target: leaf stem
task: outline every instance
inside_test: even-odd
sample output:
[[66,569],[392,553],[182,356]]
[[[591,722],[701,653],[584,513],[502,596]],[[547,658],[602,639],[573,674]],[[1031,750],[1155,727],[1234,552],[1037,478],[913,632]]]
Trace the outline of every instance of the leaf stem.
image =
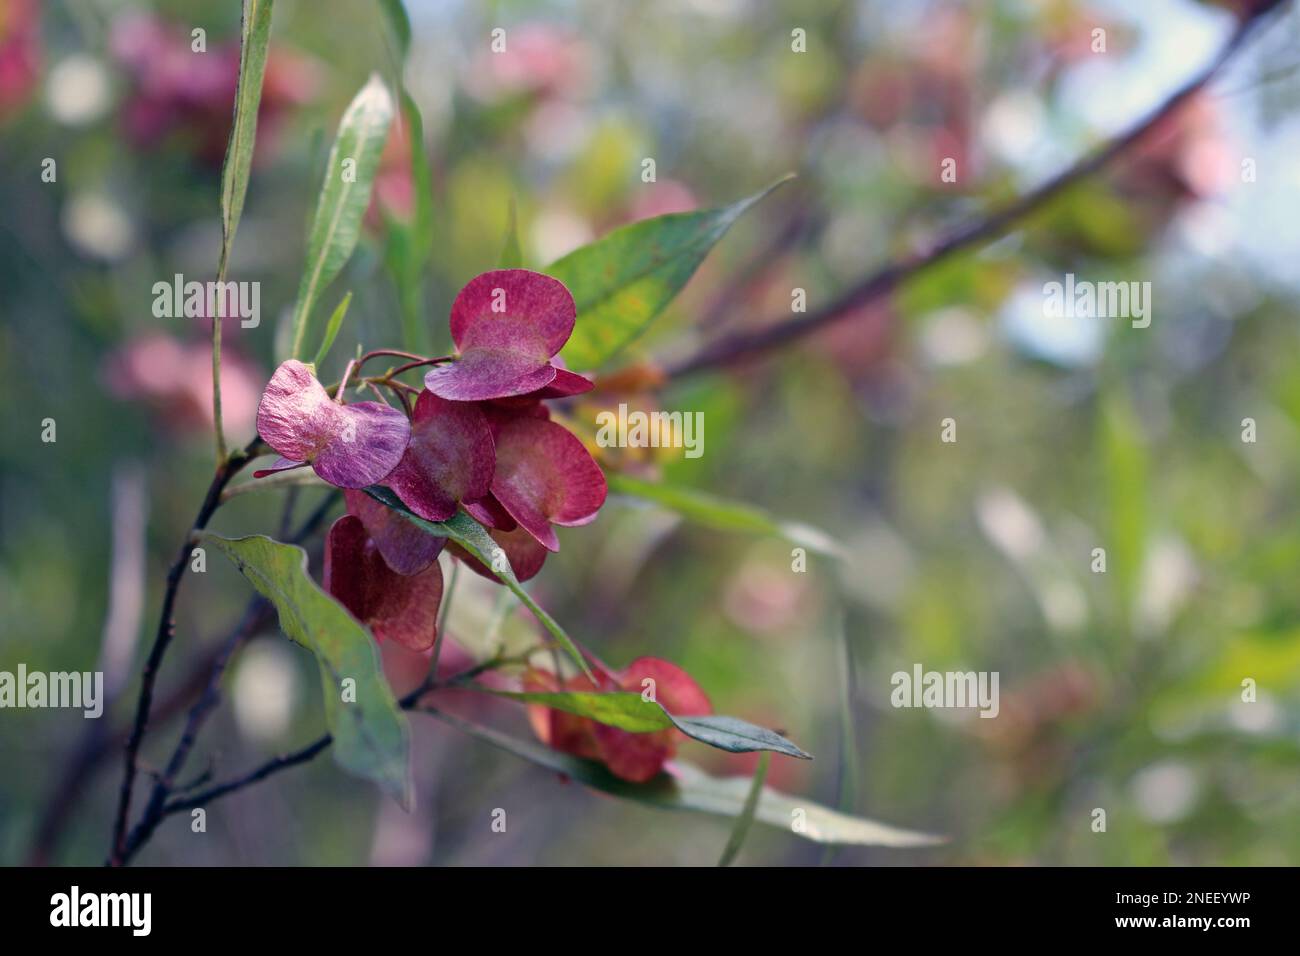
[[350,359],[344,371],[336,390],[334,398],[335,402],[342,404],[348,382],[354,370],[360,369],[361,361],[354,359]]
[[[222,325],[220,316],[215,314],[212,318],[212,405],[215,439],[216,461],[218,470],[226,464],[228,451],[224,434],[221,387]],[[217,278],[218,288],[225,282],[225,263],[223,254],[223,262]]]
[[770,762],[770,752],[764,751],[760,755],[756,769],[740,815],[736,819],[731,833],[718,863],[719,868],[729,866],[738,854],[752,825]]
[[442,606],[436,624],[436,636],[431,655],[429,671],[429,679],[436,681],[439,660],[449,618],[452,603],[460,573],[460,562],[452,561],[450,580],[443,594]]

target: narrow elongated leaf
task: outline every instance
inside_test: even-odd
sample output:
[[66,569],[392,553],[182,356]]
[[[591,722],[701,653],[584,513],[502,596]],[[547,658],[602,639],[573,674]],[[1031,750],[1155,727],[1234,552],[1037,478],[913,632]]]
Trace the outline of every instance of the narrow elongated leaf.
[[[821,843],[914,847],[929,846],[947,842],[941,836],[898,828],[865,818],[844,814],[798,796],[784,793],[765,786],[756,809],[756,820]],[[750,781],[743,777],[714,777],[690,764],[675,760],[665,768],[671,782],[665,793],[647,801],[672,808],[678,807],[733,817],[742,812]]]
[[752,780],[750,788],[740,814],[736,819],[730,836],[718,863],[719,867],[729,866],[738,854],[753,823],[767,773],[771,755],[764,753],[760,758]]
[[501,690],[480,685],[472,685],[493,695],[529,703],[539,704],[592,719],[604,724],[635,733],[652,732],[669,728],[674,725],[662,707],[646,703],[638,692],[520,692]]
[[409,728],[383,674],[376,642],[360,623],[312,580],[307,571],[307,553],[297,546],[280,543],[260,534],[232,540],[206,531],[200,541],[225,553],[253,586],[277,608],[281,628],[288,637],[312,651],[320,667],[327,724],[332,735],[336,761],[348,771],[371,780],[409,808],[412,800]]
[[564,629],[532,597],[522,586],[514,572],[504,551],[473,518],[461,511],[446,522],[430,522],[412,513],[400,499],[388,488],[376,485],[365,489],[366,493],[420,527],[435,535],[452,539],[494,572],[499,579],[520,599],[546,629],[565,649],[588,677],[594,678],[583,655]]
[[759,751],[773,751],[801,759],[814,759],[810,755],[779,734],[737,718],[723,715],[687,716],[679,717],[668,714],[669,718],[678,729],[692,738],[716,748],[735,753]]
[[373,75],[344,112],[331,152],[309,234],[306,264],[299,288],[292,324],[294,331],[291,356],[302,360],[305,355],[306,332],[312,310],[325,288],[335,279],[357,245],[361,220],[369,202],[372,185],[394,110],[392,97],[378,75]]
[[607,474],[607,483],[610,491],[656,503],[694,522],[716,530],[743,532],[777,536],[818,553],[839,558],[847,557],[845,549],[826,532],[806,524],[774,518],[762,510],[744,503],[731,501],[694,489],[647,481],[625,475]]
[[315,367],[319,368],[328,354],[336,338],[351,301],[352,294],[350,290],[345,295],[329,318],[321,344],[312,363]]
[[433,245],[433,205],[430,169],[425,149],[422,119],[417,104],[404,89],[401,95],[401,111],[409,147],[408,157],[414,196],[414,215],[410,221],[394,216],[386,216],[387,242],[385,252],[385,265],[393,277],[398,294],[403,346],[410,351],[427,352],[429,347],[429,325],[426,319],[424,304],[425,281]]
[[224,279],[230,251],[243,209],[254,150],[258,112],[268,51],[274,0],[244,0],[243,11],[240,63],[234,112],[222,173],[221,188],[222,234],[219,273]]
[[411,41],[411,30],[409,18],[402,0],[379,0],[379,5],[387,22],[397,47],[396,52],[399,61],[404,63],[408,55]]
[[[604,793],[663,809],[696,811],[736,819],[743,811],[752,781],[744,777],[716,778],[683,761],[670,762],[663,773],[642,785],[617,778],[600,763],[569,755],[429,707],[424,709],[434,716],[511,754]],[[898,828],[863,818],[840,813],[806,799],[763,787],[755,812],[755,820],[818,843],[912,847],[930,846],[946,842],[944,837]]]
[[[838,744],[839,758],[837,766],[838,785],[837,790],[837,810],[851,811],[856,803],[858,765],[855,721],[853,714],[854,684],[854,667],[851,646],[848,641],[843,612],[836,615],[834,627],[834,637],[839,653],[838,668],[840,679],[840,688],[838,714],[840,727]],[[836,851],[828,846],[823,854],[822,865],[829,865]]]
[[786,177],[757,193],[728,206],[699,211],[658,216],[617,229],[606,236],[567,255],[542,271],[564,282],[576,301],[577,321],[574,331],[560,355],[572,370],[597,369],[642,334],[692,276],[704,257],[743,213],[791,177]]
[[582,691],[532,692],[506,691],[475,684],[466,685],[505,698],[543,705],[585,717],[634,733],[654,732],[674,727],[695,740],[729,752],[772,751],[802,759],[813,759],[810,755],[779,734],[737,718],[723,715],[676,717],[657,702],[646,702],[638,692],[586,692]]

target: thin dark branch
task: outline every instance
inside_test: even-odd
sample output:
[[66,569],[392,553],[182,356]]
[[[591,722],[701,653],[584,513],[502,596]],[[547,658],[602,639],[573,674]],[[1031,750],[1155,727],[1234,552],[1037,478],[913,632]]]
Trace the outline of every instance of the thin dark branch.
[[231,479],[254,457],[260,445],[260,439],[255,439],[248,447],[228,457],[217,469],[189,532],[182,543],[168,572],[162,607],[155,639],[145,665],[135,716],[125,752],[123,777],[114,824],[109,864],[118,864],[125,846],[132,793],[138,766],[139,750],[148,725],[154,687],[163,658],[174,634],[174,608],[181,581],[190,559],[192,534],[204,529],[220,504],[221,493]]
[[[259,782],[283,770],[306,763],[325,750],[332,742],[332,735],[326,733],[301,749],[271,759],[248,773],[208,788],[190,796],[165,802],[159,806],[156,813],[146,816],[131,834],[123,854],[122,863],[127,863],[151,836],[161,822],[169,816],[204,806],[213,801]],[[438,686],[430,676],[415,689],[398,701],[402,710],[413,710],[423,697]],[[457,675],[446,683],[459,679],[461,675]]]
[[240,623],[226,639],[212,665],[203,694],[190,710],[181,736],[163,771],[156,778],[140,822],[131,833],[126,845],[130,846],[139,842],[141,833],[151,831],[167,798],[174,788],[174,781],[183,768],[203,725],[220,702],[219,686],[230,660],[238,647],[255,632],[266,613],[267,604],[263,601],[255,601],[247,610]]
[[[273,609],[270,603],[259,597],[252,600],[238,626],[232,631],[211,663],[204,692],[189,712],[184,730],[164,770],[157,778],[145,810],[139,822],[130,832],[122,859],[124,864],[149,837],[165,815],[163,811],[168,798],[177,790],[175,779],[182,769],[202,727],[220,701],[220,683],[231,659],[241,644],[268,623]],[[319,504],[290,539],[293,544],[301,543],[316,530],[338,500],[338,491],[331,491]],[[183,789],[196,789],[196,783]]]
[[332,743],[332,735],[325,734],[310,744],[289,754],[275,757],[247,774],[211,787],[194,795],[166,803],[148,829],[134,833],[128,848],[127,859],[148,839],[157,823],[168,816],[203,806],[219,798],[254,784],[282,770],[308,762],[325,749]]
[[840,293],[836,298],[818,309],[794,319],[783,318],[758,329],[726,336],[679,363],[669,365],[664,372],[669,379],[709,370],[726,367],[770,351],[842,319],[865,304],[891,293],[899,284],[965,250],[995,238],[1079,182],[1110,165],[1207,85],[1240,50],[1266,15],[1285,0],[1265,0],[1254,14],[1242,21],[1212,61],[1136,124],[1033,190],[984,217],[961,228],[928,247],[882,267]]

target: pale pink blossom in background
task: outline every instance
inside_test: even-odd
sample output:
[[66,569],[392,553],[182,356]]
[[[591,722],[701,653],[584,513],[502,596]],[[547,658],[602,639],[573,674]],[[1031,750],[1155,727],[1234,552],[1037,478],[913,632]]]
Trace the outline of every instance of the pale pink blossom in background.
[[[103,365],[102,375],[109,392],[120,399],[142,403],[155,412],[169,429],[180,434],[198,434],[213,428],[211,356],[210,345],[205,339],[185,342],[164,333],[152,333],[132,339],[110,354]],[[222,357],[222,401],[225,430],[239,442],[253,434],[256,410],[265,376],[257,367],[232,349],[226,348]]]
[[490,101],[509,96],[535,96],[542,99],[576,94],[585,86],[590,76],[592,57],[585,40],[576,34],[549,24],[536,23],[506,29],[504,52],[493,52],[490,48],[481,52],[471,61],[464,80],[467,91],[478,100]]
[[[194,52],[189,31],[146,14],[130,14],[114,22],[109,49],[130,76],[130,91],[120,118],[127,136],[138,148],[150,148],[174,133],[190,140],[195,156],[202,162],[218,166],[223,160],[232,115],[231,106],[236,90],[240,57],[238,37],[217,41],[209,39],[206,53]],[[314,60],[274,44],[268,56],[260,104],[256,146],[257,162],[274,153],[282,123],[291,109],[311,101],[320,86],[320,69]]]

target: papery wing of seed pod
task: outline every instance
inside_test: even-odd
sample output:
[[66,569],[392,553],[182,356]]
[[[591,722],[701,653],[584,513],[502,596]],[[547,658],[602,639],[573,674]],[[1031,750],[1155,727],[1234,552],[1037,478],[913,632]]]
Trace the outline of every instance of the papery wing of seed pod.
[[594,387],[594,381],[585,377],[562,368],[556,368],[556,375],[550,384],[539,390],[533,397],[540,399],[553,399],[573,396],[591,391]]
[[677,732],[671,729],[644,733],[633,733],[595,722],[592,732],[597,744],[598,758],[616,777],[633,782],[641,783],[651,780],[662,770],[664,763],[675,755],[676,743],[672,735]]
[[412,415],[410,442],[398,465],[384,481],[413,512],[429,521],[444,521],[454,516],[461,500],[481,498],[488,493],[494,472],[495,458],[493,439],[485,415],[476,405],[445,400],[425,390],[419,396]]
[[461,290],[451,308],[451,333],[459,354],[457,361],[431,369],[425,376],[426,388],[441,397],[456,401],[480,401],[528,394],[543,389],[554,381],[558,373],[550,361],[571,335],[577,312],[571,294],[558,280],[527,270],[498,270],[477,276]]
[[633,661],[619,673],[618,680],[624,690],[644,694],[648,688],[644,681],[653,680],[654,698],[672,714],[678,716],[704,716],[712,713],[712,705],[707,695],[694,679],[682,668],[666,660],[653,657],[641,657]]
[[450,331],[456,347],[462,351],[488,341],[498,340],[491,330],[505,318],[524,318],[545,350],[548,359],[559,352],[572,333],[576,319],[576,307],[572,296],[562,282],[543,274],[523,269],[488,271],[472,279],[457,296],[451,308]]
[[[659,773],[665,761],[672,757],[680,740],[679,732],[673,729],[637,734],[598,723],[592,731],[597,743],[601,759],[615,776],[634,782],[646,782]],[[708,714],[712,712],[711,704],[701,688],[684,670],[668,661],[651,657],[643,657],[632,662],[619,676],[622,690],[645,694],[653,685],[654,699],[674,715],[687,716]],[[654,685],[643,684],[646,679],[654,680]]]
[[342,426],[320,451],[313,462],[313,468],[322,479],[341,488],[363,488],[383,480],[400,462],[409,441],[411,428],[410,423],[403,412],[379,402],[362,402],[340,407],[343,413]]
[[442,570],[436,561],[415,576],[398,574],[390,568],[367,533],[360,519],[350,514],[337,518],[326,537],[324,587],[380,640],[391,640],[417,652],[431,649],[436,639],[437,617],[443,591]]
[[277,368],[265,390],[258,407],[257,424],[260,437],[283,457],[261,475],[295,466],[296,462],[309,462],[320,477],[341,488],[361,488],[381,480],[398,464],[406,447],[411,426],[402,412],[377,402],[363,402],[344,406],[333,401],[305,363],[290,359]]
[[507,349],[476,348],[465,352],[454,362],[434,368],[425,375],[424,383],[427,390],[445,399],[463,402],[478,401],[527,394],[542,388],[555,378],[555,372],[546,359]]
[[[529,580],[539,573],[549,552],[528,532],[516,526],[515,530],[503,531],[487,528],[488,534],[503,550],[517,579],[522,582]],[[485,564],[452,541],[448,546],[450,551],[465,563],[470,569],[496,583],[502,582]]]
[[[599,723],[593,731],[603,761],[616,776],[635,782],[643,782],[653,778],[662,768],[663,764],[675,754],[680,738],[677,731],[670,729],[644,734],[634,734]],[[618,677],[622,690],[644,694],[652,688],[655,700],[673,714],[683,716],[711,714],[713,708],[704,692],[689,674],[675,664],[658,658],[644,657],[633,661]],[[653,680],[653,685],[646,685],[646,679]]]
[[253,473],[253,478],[261,478],[272,474],[304,467],[307,467],[309,463],[305,461],[296,461],[280,457],[269,466],[265,468],[255,470]]
[[398,574],[413,575],[425,570],[436,558],[446,544],[446,538],[431,534],[362,491],[349,489],[344,492],[349,512],[358,517],[389,567]]
[[550,409],[540,400],[530,395],[494,400],[479,404],[487,419],[495,440],[498,433],[504,425],[517,418],[529,418],[550,419]]
[[[530,723],[536,735],[541,742],[559,751],[590,759],[599,759],[600,751],[594,732],[598,724],[589,718],[537,704],[527,704],[527,710]],[[553,673],[530,666],[525,672],[522,683],[523,691],[531,693],[565,690],[582,691],[593,691],[592,683],[581,675],[571,678],[563,688]],[[601,690],[613,690],[611,686]]]
[[258,405],[256,422],[259,436],[287,461],[311,461],[326,442],[340,426],[340,406],[333,402],[324,388],[304,363],[291,359],[281,364],[269,380]]
[[484,407],[501,410],[514,411],[534,417],[548,418],[550,413],[543,401],[549,399],[558,399],[585,393],[594,388],[594,382],[584,377],[556,367],[556,376],[548,386],[526,394],[491,400]]
[[515,530],[519,525],[490,492],[478,500],[461,503],[464,510],[490,530],[495,530],[507,532]]
[[496,472],[492,484],[492,493],[517,522],[549,550],[558,551],[558,540],[551,525],[577,525],[590,521],[605,501],[607,488],[603,473],[579,440],[560,425],[547,420],[531,418],[516,418],[504,423],[496,434],[497,456]]

